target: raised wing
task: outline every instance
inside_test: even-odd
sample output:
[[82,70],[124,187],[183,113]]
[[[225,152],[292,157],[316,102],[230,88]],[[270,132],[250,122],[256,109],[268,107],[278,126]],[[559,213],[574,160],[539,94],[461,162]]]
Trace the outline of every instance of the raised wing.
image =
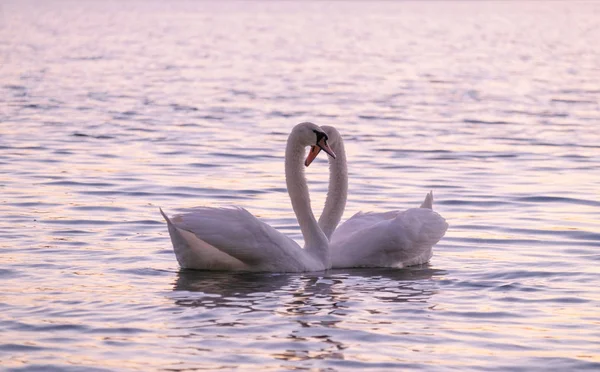
[[302,261],[303,250],[291,239],[265,223],[259,220],[243,208],[215,208],[201,207],[190,209],[185,213],[176,215],[169,219],[163,214],[169,225],[169,230],[178,260],[183,267],[203,269],[244,270],[268,270],[272,265],[283,266],[290,266],[290,272]]
[[432,248],[444,235],[448,226],[444,218],[432,210],[424,208],[414,208],[401,212],[395,211],[383,213],[377,213],[357,214],[343,225],[344,229],[334,232],[330,246],[333,268],[368,266],[366,267],[403,267],[427,262],[431,258]]
[[367,212],[368,213],[358,212],[338,227],[334,232],[331,239],[331,242],[343,240],[344,239],[356,232],[375,225],[381,222],[395,218],[401,211],[390,211],[381,213]]
[[[405,211],[395,210],[392,211],[376,213],[378,212],[369,212],[365,213],[361,212],[357,213],[337,228],[332,236],[332,241],[335,239],[340,239],[366,227],[372,226],[380,222],[393,219]],[[431,190],[426,196],[420,208],[426,208],[431,210],[433,207],[433,193]]]

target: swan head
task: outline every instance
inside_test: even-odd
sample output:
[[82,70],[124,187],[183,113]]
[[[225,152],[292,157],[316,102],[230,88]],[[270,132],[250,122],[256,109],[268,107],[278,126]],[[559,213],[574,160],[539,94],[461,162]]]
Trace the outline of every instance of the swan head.
[[341,135],[334,127],[330,126],[323,126],[320,128],[325,134],[326,142],[329,146],[329,151],[318,145],[311,145],[310,151],[306,159],[305,164],[308,167],[313,160],[317,157],[321,150],[323,150],[333,157],[334,160],[336,157],[335,155],[331,155],[330,151],[333,153],[332,147],[336,148],[338,143],[340,143],[341,139]]
[[341,143],[342,139],[341,135],[337,129],[335,127],[331,126],[321,126],[321,129],[327,134],[328,138],[328,143],[332,149],[336,149],[339,144]]
[[[328,135],[323,129],[315,124],[308,122],[298,124],[294,127],[293,132],[300,143],[304,146],[310,146],[311,150],[308,155],[305,161],[305,166],[309,166],[317,155],[322,150],[334,159],[337,157],[328,144]],[[318,148],[318,151],[314,150]]]

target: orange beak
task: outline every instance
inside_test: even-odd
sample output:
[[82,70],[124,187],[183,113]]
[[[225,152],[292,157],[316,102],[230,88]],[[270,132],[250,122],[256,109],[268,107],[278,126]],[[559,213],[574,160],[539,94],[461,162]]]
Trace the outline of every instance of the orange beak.
[[315,146],[311,146],[309,153],[305,161],[305,166],[308,167],[317,156],[320,152],[322,150],[324,151],[335,160],[336,156],[332,149],[331,149],[327,143],[325,138],[323,137]]

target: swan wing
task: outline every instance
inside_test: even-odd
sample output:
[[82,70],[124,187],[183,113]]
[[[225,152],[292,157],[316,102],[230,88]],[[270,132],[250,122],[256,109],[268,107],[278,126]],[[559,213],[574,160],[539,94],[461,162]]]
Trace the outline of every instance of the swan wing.
[[356,267],[402,267],[425,263],[431,258],[432,248],[444,235],[448,226],[445,219],[431,209],[421,208],[414,208],[404,211],[393,211],[382,213],[360,213],[354,216],[334,232],[330,246],[333,268]]
[[396,217],[399,211],[392,211],[388,212],[377,213],[373,212],[358,212],[349,219],[339,226],[337,228],[334,232],[331,239],[332,242],[336,240],[342,240],[356,232],[377,224],[380,222],[392,219]]
[[184,213],[176,215],[170,218],[163,214],[169,226],[169,230],[177,258],[181,266],[185,268],[221,270],[282,271],[302,271],[305,259],[305,251],[294,241],[267,224],[258,219],[243,208],[218,208],[201,207],[188,210]]
[[[369,226],[372,226],[380,222],[395,218],[402,212],[398,210],[383,212],[378,213],[376,212],[359,212],[339,226],[337,228],[332,236],[332,241],[334,238],[339,239],[342,237],[347,236],[357,231]],[[433,209],[433,192],[428,192],[420,208]]]

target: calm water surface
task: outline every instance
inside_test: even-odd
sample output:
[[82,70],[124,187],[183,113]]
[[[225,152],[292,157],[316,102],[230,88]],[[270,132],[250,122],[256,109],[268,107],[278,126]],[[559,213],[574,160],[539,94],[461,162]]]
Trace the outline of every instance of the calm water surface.
[[[3,369],[14,371],[167,370],[340,370],[600,370],[600,53],[599,2],[360,2],[58,1],[4,1],[0,9],[0,331],[0,362]],[[286,137],[293,125],[304,120],[335,126],[344,134],[350,162],[350,192],[345,218],[360,210],[380,211],[418,206],[428,190],[435,190],[435,207],[451,224],[428,266],[400,270],[341,270],[302,274],[252,274],[179,271],[159,206],[171,213],[195,205],[239,205],[297,239],[301,238],[285,189],[283,159]],[[308,170],[314,209],[321,210],[327,184],[327,168],[324,156]]]

